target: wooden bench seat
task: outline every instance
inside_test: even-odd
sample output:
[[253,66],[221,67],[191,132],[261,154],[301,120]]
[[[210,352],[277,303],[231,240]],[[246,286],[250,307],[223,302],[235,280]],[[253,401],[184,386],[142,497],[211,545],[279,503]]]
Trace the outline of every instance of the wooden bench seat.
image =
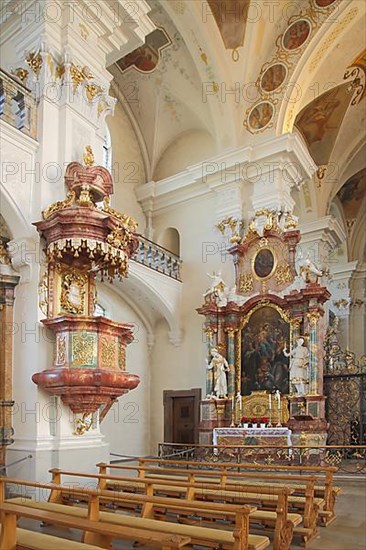
[[[132,527],[130,523],[115,525],[104,523],[101,517],[99,521],[92,521],[78,514],[69,514],[70,507],[59,505],[69,509],[65,514],[59,510],[51,510],[32,506],[28,501],[26,506],[19,503],[19,499],[12,499],[1,506],[4,514],[4,534],[6,531],[6,537],[0,539],[0,550],[15,550],[14,542],[19,545],[36,550],[96,550],[101,548],[110,548],[111,539],[123,539],[141,542],[145,545],[168,549],[180,548],[190,543],[191,539],[185,535],[181,536],[177,533],[170,533],[162,532],[160,523],[160,529],[149,529],[148,525],[142,529],[137,525]],[[19,529],[14,529],[14,522],[18,516],[70,528],[83,530],[94,538],[98,546],[69,540],[41,533]]]
[[[314,500],[314,484],[317,478],[313,476],[295,476],[295,478],[303,481],[304,485],[302,486],[303,496],[292,498],[291,491],[285,486],[288,476],[282,475],[246,473],[234,472],[223,475],[219,478],[210,478],[210,475],[217,476],[218,472],[202,472],[207,475],[201,478],[202,470],[180,470],[176,473],[174,469],[165,470],[165,474],[150,473],[150,468],[128,467],[130,469],[139,471],[139,477],[131,477],[125,478],[117,476],[107,476],[106,472],[107,468],[113,469],[114,465],[99,463],[100,477],[107,480],[103,486],[112,489],[120,489],[119,480],[130,485],[134,483],[158,480],[160,492],[160,484],[178,486],[188,482],[197,486],[204,483],[208,489],[219,485],[220,496],[221,500],[225,497],[222,489],[234,491],[241,494],[241,501],[261,506],[256,513],[258,518],[262,508],[274,511],[276,506],[275,492],[282,488],[290,491],[286,507],[292,508],[292,512],[303,515],[303,524],[301,528],[296,520],[294,527],[294,534],[299,535],[305,545],[317,535],[317,520],[320,509],[324,507],[323,499]],[[270,488],[271,494],[262,487],[256,480],[258,476],[267,480],[275,478],[278,483],[274,483]],[[256,496],[261,502],[259,503],[243,494],[244,489],[253,492],[257,491],[261,487],[261,493]],[[228,502],[236,501],[228,496]],[[202,499],[198,492],[197,494],[195,498]],[[170,494],[167,489],[164,494]],[[212,494],[212,501],[216,496]],[[255,517],[251,517],[252,523]]]
[[60,537],[32,531],[27,529],[16,528],[16,545],[7,543],[7,541],[3,542],[1,536],[1,525],[0,527],[0,550],[15,550],[17,545],[32,550],[100,550],[100,547],[66,539]]
[[[128,514],[99,511],[100,522],[104,522],[106,525],[112,524],[125,526],[159,532],[164,528],[164,534],[168,533],[172,535],[176,535],[194,540],[196,544],[200,544],[204,545],[208,543],[212,546],[212,543],[216,541],[221,544],[226,548],[232,548],[234,541],[233,531],[218,530],[211,528],[183,525],[179,523],[163,522],[159,520],[132,516]],[[80,507],[48,502],[42,502],[17,497],[5,501],[9,504],[15,504],[24,506],[38,510],[71,516],[75,518],[87,518],[88,510]],[[267,548],[270,543],[268,537],[249,534],[249,550],[261,550]],[[78,525],[79,523],[74,520],[74,524]]]
[[[237,486],[224,490],[220,488],[207,488],[203,489],[198,485],[191,497],[199,500],[211,497],[216,500],[223,500],[226,502],[233,502],[239,500],[250,502],[257,502],[268,503],[268,501],[276,502],[278,493],[267,491],[256,492],[257,486],[252,491],[248,491],[249,487],[243,486],[243,490]],[[146,485],[137,480],[125,481],[120,480],[107,482],[107,487],[111,489],[119,488],[124,489],[128,492],[135,491],[140,488],[142,494],[145,494]],[[162,485],[158,483],[152,487],[160,494],[166,495],[170,494],[185,496],[187,492],[187,486],[167,485]],[[276,521],[276,512],[258,509],[250,514],[250,519],[258,520],[262,519]],[[302,522],[302,515],[295,513],[288,513],[287,518],[296,526]],[[293,499],[296,504],[298,499]],[[321,504],[321,499],[317,499]],[[289,495],[288,499],[293,498]]]
[[[289,516],[287,512],[288,506],[287,499],[292,490],[277,486],[270,490],[266,490],[263,495],[258,487],[241,485],[239,494],[237,486],[228,484],[224,487],[232,490],[226,492],[221,488],[212,484],[196,483],[182,479],[175,479],[173,484],[169,480],[141,478],[126,478],[97,474],[89,474],[52,469],[53,483],[61,484],[61,476],[78,476],[98,479],[100,489],[108,488],[108,481],[112,483],[111,490],[121,490],[136,494],[146,494],[169,497],[178,497],[190,500],[202,500],[210,502],[219,501],[232,504],[251,504],[259,508],[251,512],[249,518],[251,524],[261,525],[274,531],[274,546],[275,550],[280,547],[280,540],[290,540],[291,531],[302,522],[302,516],[297,513],[293,513]],[[117,504],[118,509],[139,511],[138,505],[124,501],[122,496]],[[210,517],[213,522],[222,517],[221,512],[218,516],[212,511],[204,517],[207,523]],[[271,510],[262,510],[263,504],[272,499],[274,503]],[[312,535],[312,530],[308,528],[308,536]],[[166,519],[160,511],[159,516]],[[112,484],[116,481],[116,487]]]
[[[262,471],[263,472],[285,473],[293,481],[292,476],[298,472],[308,474],[315,475],[322,478],[314,491],[314,495],[319,498],[323,498],[325,502],[324,507],[324,511],[319,514],[323,525],[327,526],[336,518],[335,509],[336,496],[341,493],[341,487],[334,487],[334,474],[337,470],[337,467],[327,466],[320,466],[272,464],[273,465],[263,464],[239,463],[235,464],[228,462],[209,463],[211,472],[216,471],[221,478],[232,473],[239,473],[253,471],[257,474]],[[187,468],[186,472],[200,468],[202,473],[207,473],[207,463],[196,461],[183,460],[140,458],[138,468],[152,468],[163,469],[170,468],[177,469]],[[119,465],[115,468],[126,468],[126,465]],[[133,466],[127,466],[127,468],[137,468]]]
[[[44,495],[44,489],[51,491],[50,504],[61,503],[64,497],[88,501],[88,519],[93,520],[93,524],[100,525],[100,503],[105,502],[110,504],[121,499],[135,503],[142,507],[144,517],[135,519],[140,520],[139,525],[144,530],[148,529],[142,519],[153,519],[155,509],[173,509],[181,511],[189,511],[191,515],[203,513],[208,510],[221,515],[235,517],[235,522],[230,532],[230,539],[227,533],[217,529],[199,531],[205,528],[196,526],[194,531],[190,525],[185,525],[184,535],[189,536],[190,531],[197,539],[192,538],[192,542],[215,549],[220,543],[223,549],[248,550],[249,546],[249,515],[255,508],[248,506],[213,503],[207,503],[199,501],[189,501],[180,499],[155,497],[144,495],[112,493],[108,491],[87,489],[83,487],[73,487],[54,484],[49,484],[6,478],[0,478],[0,501],[7,483],[16,485],[18,491],[21,486],[41,490]],[[262,550],[269,545],[268,537],[255,535],[256,539],[251,539],[253,550]],[[166,534],[166,531],[169,527],[169,534],[177,535],[177,527],[170,533],[171,525],[167,526],[167,522],[157,521],[156,529]],[[103,523],[107,529],[110,524],[116,522],[117,514],[110,512],[104,512],[110,516],[103,516]],[[91,528],[90,533],[86,532],[83,541],[95,545],[96,536]],[[83,518],[77,517],[77,525],[82,529]],[[29,507],[29,499],[23,499],[24,508]],[[72,515],[71,507],[65,506],[66,514]],[[39,499],[35,499],[35,506],[40,506]],[[126,518],[128,523],[123,528],[129,525],[130,516]],[[48,514],[47,510],[42,510],[42,514]],[[42,504],[47,506],[47,502]]]

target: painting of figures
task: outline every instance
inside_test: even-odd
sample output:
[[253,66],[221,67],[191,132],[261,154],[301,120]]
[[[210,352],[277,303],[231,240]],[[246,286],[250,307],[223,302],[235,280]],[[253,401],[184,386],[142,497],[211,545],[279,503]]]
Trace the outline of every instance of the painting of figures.
[[171,43],[169,38],[163,29],[157,29],[148,35],[147,35],[145,44],[139,47],[119,60],[118,63],[119,67],[124,71],[131,67],[134,67],[142,72],[150,72],[155,69],[159,61],[160,51]]
[[278,63],[271,66],[265,71],[261,80],[261,86],[264,91],[269,92],[273,91],[279,88],[285,79],[287,74],[287,69],[282,63]]
[[241,395],[247,395],[256,390],[266,390],[270,391],[277,390],[285,394],[289,393],[289,360],[284,356],[283,349],[289,350],[290,326],[277,310],[269,306],[265,306],[260,308],[252,314],[248,322],[244,327],[241,334]]
[[295,22],[288,28],[283,38],[283,45],[285,49],[290,50],[294,50],[300,47],[307,39],[310,33],[310,25],[308,21],[304,19]]
[[249,123],[250,127],[254,130],[258,130],[264,128],[270,121],[273,115],[273,107],[270,103],[266,102],[262,102],[254,108],[251,112],[249,116]]

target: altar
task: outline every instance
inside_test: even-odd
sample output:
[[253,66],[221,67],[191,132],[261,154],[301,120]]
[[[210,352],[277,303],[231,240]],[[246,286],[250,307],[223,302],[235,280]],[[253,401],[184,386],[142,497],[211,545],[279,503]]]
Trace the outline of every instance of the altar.
[[220,445],[251,446],[255,446],[268,447],[266,446],[282,447],[286,446],[291,447],[291,430],[285,427],[268,427],[264,428],[213,428],[213,445],[215,446]]
[[[196,311],[205,317],[206,369],[206,395],[201,402],[201,420],[199,428],[199,440],[200,444],[228,445],[271,446],[276,447],[302,444],[312,444],[315,440],[325,443],[327,435],[327,423],[325,419],[325,398],[323,394],[323,371],[324,353],[323,344],[326,322],[326,311],[323,305],[330,297],[329,290],[318,282],[324,271],[314,264],[310,256],[296,263],[296,249],[301,238],[296,219],[287,211],[261,208],[248,220],[223,219],[217,227],[222,233],[233,231],[228,252],[232,255],[235,272],[234,285],[226,285],[220,273],[211,275],[211,287],[203,294],[204,302]],[[245,424],[269,424],[272,428],[233,428]]]

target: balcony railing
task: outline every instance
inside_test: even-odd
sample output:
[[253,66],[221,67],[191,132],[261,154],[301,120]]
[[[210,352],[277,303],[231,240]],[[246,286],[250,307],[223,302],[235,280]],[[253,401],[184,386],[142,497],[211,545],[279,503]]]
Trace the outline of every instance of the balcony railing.
[[32,138],[36,140],[37,130],[37,116],[36,101],[31,92],[24,86],[10,75],[0,69],[0,119],[3,120]]
[[181,277],[180,270],[181,262],[180,258],[168,250],[140,235],[138,235],[139,239],[139,246],[135,254],[132,258],[135,261],[151,268],[176,280],[181,281]]

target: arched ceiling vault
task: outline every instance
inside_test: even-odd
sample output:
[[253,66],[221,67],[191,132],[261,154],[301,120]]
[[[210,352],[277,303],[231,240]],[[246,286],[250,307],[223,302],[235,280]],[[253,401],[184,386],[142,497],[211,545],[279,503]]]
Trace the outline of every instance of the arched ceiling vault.
[[[125,101],[143,151],[148,175],[151,179],[160,161],[171,145],[190,132],[210,136],[214,149],[211,155],[299,129],[318,166],[337,164],[337,177],[334,184],[323,187],[319,204],[314,209],[314,215],[325,214],[335,188],[345,183],[344,174],[348,174],[348,166],[362,146],[365,100],[352,105],[356,90],[352,85],[353,77],[343,79],[346,71],[363,51],[363,31],[366,3],[359,0],[284,0],[272,4],[243,0],[234,1],[228,0],[191,1],[181,0],[147,0],[151,7],[149,16],[160,31],[146,39],[146,44],[110,68],[120,97]],[[191,164],[188,146],[186,165]]]

